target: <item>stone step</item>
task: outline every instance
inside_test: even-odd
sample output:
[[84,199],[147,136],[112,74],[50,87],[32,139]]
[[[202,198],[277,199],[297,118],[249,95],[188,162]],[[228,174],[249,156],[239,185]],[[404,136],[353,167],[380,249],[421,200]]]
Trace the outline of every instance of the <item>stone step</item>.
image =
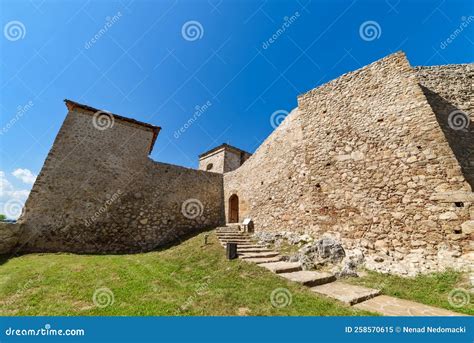
[[221,227],[217,230],[220,231],[232,231],[241,232],[241,228],[240,224],[229,224],[224,227]]
[[254,244],[254,242],[243,242],[227,241],[221,241],[221,244],[226,245],[228,244],[226,243],[236,243],[234,244],[245,246]]
[[[253,242],[246,242],[244,243],[237,243],[237,246],[240,247],[240,246],[248,248],[257,248],[255,247],[261,248],[265,248],[264,246],[257,244]],[[225,247],[227,243],[228,242],[220,242],[221,245]]]
[[276,262],[280,261],[282,257],[280,256],[277,256],[273,257],[267,257],[249,258],[245,259],[242,261],[250,262],[258,264],[274,262]]
[[254,242],[250,239],[241,239],[243,238],[235,239],[229,239],[225,238],[227,239],[218,239],[222,242]]
[[217,237],[220,238],[242,238],[249,239],[253,238],[251,236],[239,235],[222,235],[218,234]]
[[298,271],[294,272],[288,273],[283,273],[277,274],[292,281],[297,282],[310,287],[324,284],[335,281],[336,277],[332,274],[324,272],[308,271]]
[[[241,245],[243,244],[237,244],[237,253],[239,253],[241,248],[252,247],[252,245],[245,244]],[[227,247],[227,245],[226,244],[222,244],[222,246],[225,250]]]
[[353,305],[369,299],[379,295],[380,294],[380,290],[368,288],[336,281],[331,283],[317,286],[311,288],[312,291],[329,297],[334,298],[349,305]]
[[254,241],[250,238],[242,237],[218,237],[219,240],[239,240]]
[[248,232],[234,231],[217,231],[216,234],[221,235],[242,235],[249,236],[252,234],[246,233]]
[[238,252],[245,253],[263,252],[270,252],[273,251],[269,249],[264,247],[250,248],[244,247],[240,247],[239,249],[238,247]]
[[462,316],[463,314],[414,302],[407,300],[396,298],[384,295],[381,295],[355,305],[353,306],[356,308],[373,312],[377,312],[386,316]]
[[252,237],[247,235],[243,235],[231,234],[233,235],[225,234],[217,234],[217,237],[220,238],[250,238]]
[[240,245],[238,244],[237,246],[238,252],[241,252],[243,248],[245,252],[245,249],[266,249],[265,247],[258,245],[254,244],[248,245]]
[[275,273],[289,273],[302,270],[301,269],[301,264],[298,262],[291,262],[281,261],[279,262],[265,263],[259,265]]
[[244,259],[254,258],[265,257],[274,257],[278,255],[279,255],[279,253],[274,251],[269,251],[271,252],[265,252],[247,253],[243,253],[239,254],[239,258]]

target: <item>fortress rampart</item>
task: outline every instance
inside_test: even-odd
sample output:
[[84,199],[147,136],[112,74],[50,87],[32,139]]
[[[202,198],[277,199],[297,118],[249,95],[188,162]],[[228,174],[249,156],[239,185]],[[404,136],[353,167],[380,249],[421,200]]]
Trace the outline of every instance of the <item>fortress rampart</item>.
[[298,105],[253,155],[225,144],[200,155],[200,171],[152,161],[148,155],[159,132],[158,127],[110,114],[113,125],[103,129],[99,110],[67,100],[69,112],[33,188],[20,221],[21,235],[16,247],[19,251],[68,251],[82,253],[116,253],[152,250],[191,232],[251,217],[257,231],[297,231],[319,237],[325,235],[336,236],[346,247],[361,249],[366,256],[368,267],[380,271],[407,274],[437,270],[449,267],[460,269],[469,267],[473,263],[474,202],[474,167],[473,86],[474,70],[472,65],[455,65],[412,68],[403,53],[396,53],[327,83],[298,97]]
[[192,231],[223,224],[222,197],[223,182],[221,174],[210,173],[152,161],[148,156],[159,131],[157,127],[108,114],[66,100],[70,110],[39,175],[25,206],[25,211],[20,220],[23,234],[20,243],[22,251],[65,251],[83,253],[112,253],[146,251],[173,241]]

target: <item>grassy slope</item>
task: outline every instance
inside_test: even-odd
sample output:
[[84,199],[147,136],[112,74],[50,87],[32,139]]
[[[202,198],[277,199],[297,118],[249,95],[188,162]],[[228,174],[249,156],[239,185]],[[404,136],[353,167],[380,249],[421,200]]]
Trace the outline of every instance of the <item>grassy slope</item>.
[[451,271],[440,273],[434,273],[426,275],[421,275],[411,278],[404,278],[392,275],[387,275],[368,271],[367,276],[359,278],[351,278],[346,280],[347,282],[373,288],[381,289],[383,294],[414,301],[437,307],[444,308],[453,311],[470,315],[474,315],[474,297],[471,293],[470,303],[460,307],[455,307],[451,306],[448,300],[450,292],[457,288],[468,290],[472,288],[466,274]]
[[[287,281],[255,265],[238,260],[226,262],[224,250],[218,243],[214,233],[210,237],[210,244],[202,248],[203,238],[202,234],[163,251],[132,255],[112,255],[32,254],[10,259],[0,266],[0,315],[242,315],[360,315],[369,313],[354,310],[334,301],[317,296],[306,288]],[[292,295],[292,304],[282,308],[274,308],[270,301],[270,293],[278,287],[288,288]],[[102,287],[110,288],[114,295],[114,303],[104,308],[95,307],[92,298],[95,290]]]

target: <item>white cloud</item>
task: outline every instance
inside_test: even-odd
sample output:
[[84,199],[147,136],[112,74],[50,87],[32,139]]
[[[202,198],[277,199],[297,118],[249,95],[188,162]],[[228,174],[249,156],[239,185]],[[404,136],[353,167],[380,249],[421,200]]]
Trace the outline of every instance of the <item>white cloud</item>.
[[27,184],[33,184],[35,181],[37,176],[33,174],[30,170],[18,168],[14,171],[13,171],[12,175],[19,179],[23,182]]
[[13,185],[6,179],[5,174],[3,171],[0,171],[0,197],[8,196],[8,193],[13,190]]
[[13,190],[15,191],[11,191],[10,194],[11,198],[16,199],[26,199],[28,196],[30,192],[29,190]]
[[[6,214],[8,218],[13,219],[17,219],[21,212],[21,208],[28,197],[30,190],[24,189],[16,189],[10,181],[6,177],[5,172],[0,171],[0,213]],[[21,175],[28,175],[28,173],[22,173]],[[13,174],[18,170],[25,171],[21,169],[17,169]],[[30,172],[33,177],[35,176]]]

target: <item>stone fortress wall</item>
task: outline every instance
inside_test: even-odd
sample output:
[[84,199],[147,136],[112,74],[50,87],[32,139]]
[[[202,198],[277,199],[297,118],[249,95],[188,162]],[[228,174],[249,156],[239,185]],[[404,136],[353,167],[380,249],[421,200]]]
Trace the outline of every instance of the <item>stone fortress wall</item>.
[[[437,118],[439,124],[448,142],[463,170],[463,174],[473,189],[474,187],[474,78],[474,64],[462,64],[460,65],[450,65],[430,67],[416,67],[417,74],[424,93]],[[449,119],[450,113],[452,116],[452,125],[458,130],[454,130],[449,125]],[[459,115],[460,111],[470,116],[470,120],[466,121],[466,116]]]
[[148,156],[159,129],[145,124],[135,122],[113,115],[113,125],[98,129],[101,120],[106,121],[109,117],[94,117],[96,110],[67,101],[70,110],[64,122],[26,203],[24,212],[20,220],[22,235],[20,242],[20,251],[64,251],[82,253],[113,253],[145,251],[170,242],[192,231],[223,224],[222,195],[223,184],[222,175],[152,161]]
[[[299,110],[295,109],[287,117],[244,164],[237,170],[224,174],[224,196],[227,200],[234,194],[238,196],[239,202],[239,220],[250,216],[256,225],[256,230],[278,231],[286,229],[292,230],[305,228],[310,221],[309,207],[311,200],[307,189],[308,175],[304,159],[304,139],[301,124],[302,120]],[[228,217],[229,211],[229,202],[225,201],[225,212]]]
[[[299,97],[297,107],[241,168],[224,175],[224,193],[227,200],[231,194],[238,194],[241,205],[241,215],[254,218],[255,230],[307,232],[316,237],[326,234],[338,237],[347,247],[362,248],[367,257],[368,266],[377,270],[406,274],[414,271],[429,271],[447,267],[467,267],[472,253],[473,195],[466,168],[461,169],[457,156],[467,162],[466,154],[474,152],[471,142],[458,137],[452,140],[461,140],[459,152],[454,153],[444,132],[447,128],[440,125],[421,85],[428,77],[442,91],[439,96],[456,93],[447,98],[447,102],[457,100],[459,108],[472,113],[472,92],[467,85],[473,76],[471,67],[462,67],[456,82],[436,81],[443,74],[435,67],[433,72],[411,68],[403,53],[396,53],[356,71],[344,75]],[[467,130],[464,134],[472,139],[473,134]],[[450,132],[454,138],[459,132]]]
[[[317,238],[323,235],[335,236],[349,249],[355,248],[363,250],[369,268],[403,275],[438,270],[446,267],[467,268],[473,261],[472,236],[474,231],[473,156],[473,65],[458,65],[412,68],[403,53],[396,53],[318,87],[298,97],[298,105],[253,155],[225,144],[200,155],[200,171],[156,162],[147,158],[160,128],[114,115],[115,121],[112,127],[100,131],[94,125],[95,109],[67,101],[70,110],[27,202],[20,221],[21,233],[17,248],[23,251],[67,251],[83,253],[112,253],[146,251],[170,242],[189,232],[221,225],[229,218],[230,199],[238,198],[239,222],[248,217],[253,219],[256,231],[292,231],[308,233]],[[472,116],[464,128],[453,128],[452,113],[459,114]],[[11,241],[17,234],[7,233]]]

